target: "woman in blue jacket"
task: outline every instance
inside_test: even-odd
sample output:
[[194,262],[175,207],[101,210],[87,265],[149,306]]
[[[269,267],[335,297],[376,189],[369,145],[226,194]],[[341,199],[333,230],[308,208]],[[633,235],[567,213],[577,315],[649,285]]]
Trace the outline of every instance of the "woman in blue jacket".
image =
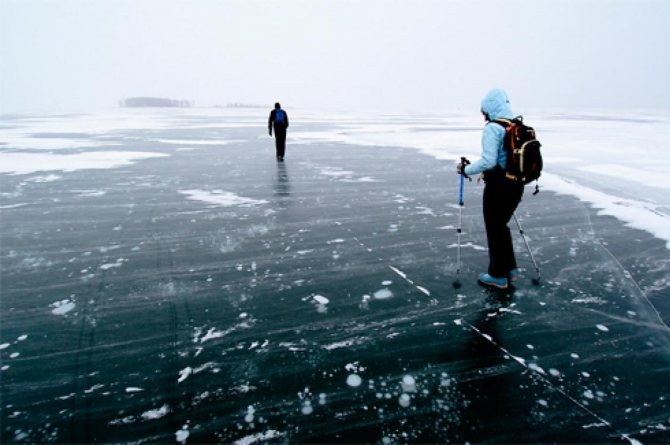
[[512,119],[514,116],[511,110],[509,99],[505,91],[501,89],[494,89],[486,95],[481,104],[481,111],[487,122],[482,135],[482,154],[480,160],[468,165],[457,164],[457,173],[464,173],[469,176],[484,173],[483,211],[489,251],[489,263],[488,272],[479,275],[479,283],[506,290],[510,281],[516,278],[517,268],[510,230],[507,225],[522,198],[524,184],[505,178],[506,154],[503,144],[506,131],[504,127],[493,120],[500,118]]

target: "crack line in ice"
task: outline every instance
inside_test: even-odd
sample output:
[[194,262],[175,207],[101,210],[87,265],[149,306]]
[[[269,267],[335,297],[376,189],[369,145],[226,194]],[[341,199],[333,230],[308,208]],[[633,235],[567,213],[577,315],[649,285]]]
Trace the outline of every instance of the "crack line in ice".
[[625,269],[625,268],[615,255],[600,241],[595,238],[595,230],[592,223],[590,213],[586,211],[586,218],[588,222],[590,230],[590,238],[593,243],[599,246],[612,258],[615,263],[623,272],[624,277],[628,278],[632,284],[649,306],[656,316],[660,324],[660,327],[665,330],[670,331],[670,327],[665,322],[658,311],[629,271]]
[[424,287],[420,286],[416,284],[410,279],[408,277],[405,273],[394,267],[389,265],[388,267],[392,270],[402,278],[413,286],[422,293],[428,296],[430,296],[430,292]]
[[[422,286],[418,285],[407,276],[407,274],[395,267],[390,265],[387,266],[399,276],[413,286],[422,293],[427,296],[431,295],[430,291],[426,288]],[[367,246],[361,241],[356,237],[352,237],[358,244],[369,252],[374,253],[372,249]],[[383,263],[387,263],[383,258],[377,257],[378,260]],[[348,228],[347,231],[351,231]]]
[[623,272],[625,277],[630,280],[630,281],[637,290],[642,297],[648,304],[657,317],[660,324],[670,333],[670,328],[665,322],[658,311],[654,305],[649,299],[646,294],[641,288],[637,282],[634,278],[624,267],[615,255],[600,241],[594,240],[596,244],[603,248],[609,255]]
[[634,326],[664,331],[667,329],[665,326],[659,326],[658,324],[650,322],[638,321],[633,319],[615,315],[607,313],[603,311],[592,308],[584,308],[583,310],[620,322]]
[[528,370],[532,372],[545,383],[583,410],[608,427],[623,439],[628,441],[632,445],[641,445],[641,442],[618,430],[609,422],[580,402],[568,394],[561,388],[555,385],[546,377],[546,373],[540,367],[535,364],[529,364],[522,358],[514,355],[504,347],[500,345],[490,336],[484,333],[476,327],[461,318],[453,321],[460,326],[464,325],[486,340],[505,354]]

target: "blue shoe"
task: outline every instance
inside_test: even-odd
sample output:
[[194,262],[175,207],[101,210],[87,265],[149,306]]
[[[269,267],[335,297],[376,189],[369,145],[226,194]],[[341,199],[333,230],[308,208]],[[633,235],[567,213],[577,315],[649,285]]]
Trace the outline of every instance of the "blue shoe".
[[493,277],[486,273],[479,274],[479,282],[485,286],[494,287],[501,289],[507,289],[508,285],[508,281],[507,278],[497,278]]
[[510,282],[513,282],[517,280],[519,276],[519,269],[517,268],[510,270],[508,277]]

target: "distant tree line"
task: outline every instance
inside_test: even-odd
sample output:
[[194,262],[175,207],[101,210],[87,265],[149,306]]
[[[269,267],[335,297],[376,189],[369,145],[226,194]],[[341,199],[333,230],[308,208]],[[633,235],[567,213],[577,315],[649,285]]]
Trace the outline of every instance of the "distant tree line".
[[149,97],[134,97],[130,98],[127,98],[119,102],[121,107],[192,107],[192,102],[185,100],[177,100],[165,98]]
[[228,108],[266,108],[266,106],[251,104],[247,104],[236,102],[234,103],[226,104],[225,107]]

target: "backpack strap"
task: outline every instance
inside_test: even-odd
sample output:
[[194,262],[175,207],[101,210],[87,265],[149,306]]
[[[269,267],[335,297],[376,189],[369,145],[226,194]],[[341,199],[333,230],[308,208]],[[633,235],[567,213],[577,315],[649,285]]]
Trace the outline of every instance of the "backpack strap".
[[498,118],[490,122],[498,123],[500,126],[506,127],[512,124],[512,119],[502,118]]
[[523,124],[523,116],[519,115],[511,119],[507,118],[498,118],[490,122],[494,122],[506,128],[512,124],[513,123],[519,124]]
[[512,119],[502,118],[498,118],[490,122],[494,122],[499,124],[505,127],[511,125],[512,121]]

